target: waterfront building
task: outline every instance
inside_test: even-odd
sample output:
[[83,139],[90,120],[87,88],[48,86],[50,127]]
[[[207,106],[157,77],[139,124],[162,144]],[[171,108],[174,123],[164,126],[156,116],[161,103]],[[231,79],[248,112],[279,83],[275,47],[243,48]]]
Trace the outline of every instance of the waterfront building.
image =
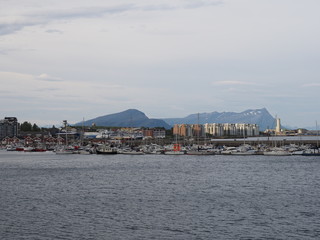
[[166,136],[166,131],[162,129],[154,129],[153,132],[153,137],[156,138],[165,138]]
[[11,137],[17,137],[18,133],[18,125],[19,125],[16,117],[6,117],[2,120],[0,120],[0,139],[7,137],[13,138]]
[[152,138],[165,138],[166,135],[165,130],[159,129],[144,129],[143,131],[142,129],[143,137]]
[[173,134],[176,135],[176,134],[183,137],[204,137],[208,134],[215,137],[230,136],[246,136],[244,137],[253,136],[259,136],[259,127],[257,124],[235,123],[207,123],[205,124],[175,124],[173,128]]
[[176,135],[184,137],[193,137],[193,134],[192,125],[188,124],[175,124],[173,128],[173,135]]
[[142,130],[142,132],[144,137],[153,138],[153,131],[150,129],[146,129]]
[[219,137],[224,135],[223,124],[219,123],[206,123],[205,125],[204,123],[205,131],[205,132],[213,136],[217,136]]

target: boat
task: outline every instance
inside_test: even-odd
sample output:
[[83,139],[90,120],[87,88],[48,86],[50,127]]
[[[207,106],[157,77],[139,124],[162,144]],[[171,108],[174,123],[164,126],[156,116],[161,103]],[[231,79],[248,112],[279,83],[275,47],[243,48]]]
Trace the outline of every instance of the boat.
[[116,154],[118,153],[117,149],[111,146],[108,146],[104,144],[102,145],[101,145],[96,149],[96,153],[99,154]]
[[311,147],[311,148],[304,151],[303,152],[301,155],[304,156],[320,156],[319,140],[318,137],[319,139],[319,134],[317,122],[316,120],[316,124],[317,138],[317,142],[316,146]]
[[300,155],[305,156],[320,156],[320,153],[303,153]]
[[173,150],[168,150],[163,153],[166,155],[181,155],[186,154],[184,153],[186,152],[181,150],[181,145],[177,143],[176,142],[173,146]]
[[24,150],[22,151],[27,152],[33,152],[34,150],[34,148],[32,147],[24,147]]
[[55,151],[56,154],[73,154],[74,152],[74,148],[68,147],[68,143],[67,126],[67,120],[65,120],[63,121],[65,128],[65,145],[62,147],[58,147]]
[[7,151],[17,151],[17,147],[16,147],[12,145],[7,145],[6,148]]
[[48,151],[44,148],[35,148],[31,151],[36,152],[45,152]]
[[60,155],[65,154],[73,154],[74,153],[74,149],[66,148],[61,148],[56,150],[55,149],[55,153]]
[[319,148],[314,148],[312,149],[304,150],[301,155],[304,156],[320,156],[320,153]]
[[164,147],[156,144],[151,144],[149,145],[145,145],[142,147],[142,151],[146,154],[152,154],[156,155],[163,154],[164,152]]
[[232,152],[231,150],[231,155],[245,155],[243,156],[250,155],[254,155],[258,152],[256,150],[252,148],[252,146],[245,144],[241,146],[240,146],[234,150]]
[[224,147],[220,152],[220,154],[225,155],[231,155],[233,151],[234,153],[236,151],[236,147]]
[[282,149],[273,149],[269,151],[265,151],[264,150],[263,155],[270,156],[290,156],[293,154],[289,152]]
[[212,149],[203,147],[200,147],[199,145],[197,146],[196,146],[188,150],[187,150],[186,154],[189,155],[214,155],[215,153]]

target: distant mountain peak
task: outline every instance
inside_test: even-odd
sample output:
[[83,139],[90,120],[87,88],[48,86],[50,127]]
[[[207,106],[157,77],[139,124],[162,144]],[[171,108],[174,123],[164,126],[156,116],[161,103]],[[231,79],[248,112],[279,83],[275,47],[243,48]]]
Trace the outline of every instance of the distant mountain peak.
[[150,128],[157,127],[163,127],[167,129],[171,128],[171,126],[169,125],[164,121],[160,119],[151,119],[147,117],[144,113],[136,109],[129,109],[124,111],[117,113],[101,116],[93,119],[88,120],[83,123],[78,123],[75,125],[81,125],[90,126],[94,124],[98,126],[115,127],[146,127]]
[[243,111],[239,113],[233,112],[224,112],[226,111],[220,113],[216,111],[209,113],[190,114],[186,117],[182,118],[173,118],[163,119],[172,126],[175,124],[196,124],[199,122],[200,124],[209,123],[243,123],[258,124],[261,131],[267,128],[272,128],[274,124],[274,119],[265,107],[260,109],[250,109]]

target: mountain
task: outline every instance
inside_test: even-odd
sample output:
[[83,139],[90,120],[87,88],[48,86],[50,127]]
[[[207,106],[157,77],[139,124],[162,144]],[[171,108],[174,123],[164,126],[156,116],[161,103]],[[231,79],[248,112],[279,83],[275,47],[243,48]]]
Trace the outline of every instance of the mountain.
[[171,128],[172,127],[165,122],[165,121],[158,119],[151,119],[147,117],[144,113],[135,109],[128,109],[128,110],[121,112],[113,114],[101,116],[96,118],[75,124],[77,126],[82,126],[80,125],[88,126],[92,126],[90,125],[94,124],[97,126],[120,127],[151,127],[149,128],[158,127],[163,127],[167,129]]
[[213,123],[241,123],[258,124],[261,132],[268,128],[275,128],[275,120],[265,107],[261,109],[247,110],[240,113],[230,112],[224,112],[220,113],[218,112],[207,113],[191,114],[186,117],[182,118],[169,118],[163,119],[165,122],[172,126],[175,124],[195,124],[200,123],[198,124]]

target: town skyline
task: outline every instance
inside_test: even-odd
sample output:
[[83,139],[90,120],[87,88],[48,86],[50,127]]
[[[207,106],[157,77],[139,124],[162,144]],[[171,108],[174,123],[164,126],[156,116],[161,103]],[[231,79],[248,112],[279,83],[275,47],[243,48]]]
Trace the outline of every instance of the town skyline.
[[40,126],[61,124],[64,119],[72,123],[134,108],[146,113],[150,118],[184,117],[190,114],[208,112],[241,112],[248,109],[267,108],[272,116],[280,116],[283,125],[294,127],[312,127],[320,117],[318,92],[320,88],[320,70],[317,65],[320,54],[320,31],[318,27],[320,2],[313,0],[302,1],[294,0],[272,1],[236,0],[165,0],[155,4],[145,0],[103,1],[48,1],[30,0],[22,2],[14,0],[4,2],[0,10],[0,78],[2,86],[0,92],[2,117],[16,117],[20,120],[36,123]]

